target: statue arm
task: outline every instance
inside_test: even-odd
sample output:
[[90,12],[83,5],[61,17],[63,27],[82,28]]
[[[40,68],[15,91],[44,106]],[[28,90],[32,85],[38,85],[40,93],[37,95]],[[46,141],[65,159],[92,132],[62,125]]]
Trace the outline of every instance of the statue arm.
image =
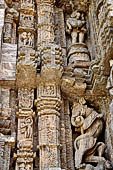
[[68,28],[70,29],[68,30],[72,30],[72,27],[69,21],[69,18],[66,23]]
[[69,21],[69,18],[66,22],[66,31],[69,35],[71,33],[72,27]]

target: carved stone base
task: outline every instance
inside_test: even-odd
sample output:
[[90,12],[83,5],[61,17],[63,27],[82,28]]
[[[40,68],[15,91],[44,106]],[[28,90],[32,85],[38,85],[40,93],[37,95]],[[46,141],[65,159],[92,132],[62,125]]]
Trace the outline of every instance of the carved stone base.
[[77,44],[73,44],[69,47],[68,52],[68,58],[69,62],[68,65],[73,67],[73,68],[77,67],[75,68],[88,68],[90,64],[89,54],[86,44],[82,43],[75,43]]
[[90,164],[81,164],[81,167],[77,169],[80,170],[108,170],[112,169],[112,166],[110,162],[108,161],[101,161],[99,162],[98,162],[97,166],[93,166]]

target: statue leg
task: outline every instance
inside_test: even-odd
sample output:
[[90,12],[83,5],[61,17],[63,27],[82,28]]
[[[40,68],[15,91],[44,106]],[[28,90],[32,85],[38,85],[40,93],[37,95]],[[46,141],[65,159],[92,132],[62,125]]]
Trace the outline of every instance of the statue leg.
[[97,149],[99,157],[102,157],[103,154],[105,149],[105,144],[103,142],[99,142],[96,144],[100,146],[97,146]]
[[74,31],[71,33],[72,40],[72,44],[78,43],[77,42],[77,38],[78,34],[77,31],[72,30]]
[[84,34],[85,33],[81,32],[79,34],[79,43],[83,43],[84,41]]
[[82,163],[83,153],[85,153],[81,150],[77,150],[76,152],[75,150],[75,167],[78,168]]

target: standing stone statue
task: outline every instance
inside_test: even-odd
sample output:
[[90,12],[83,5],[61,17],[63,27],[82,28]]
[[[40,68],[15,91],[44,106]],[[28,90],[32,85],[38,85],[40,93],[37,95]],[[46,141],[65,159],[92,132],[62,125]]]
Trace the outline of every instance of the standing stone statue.
[[86,32],[87,31],[85,27],[86,25],[86,23],[85,18],[83,12],[82,14],[80,13],[81,12],[75,11],[70,15],[72,16],[68,19],[67,20],[66,24],[67,26],[67,30],[66,28],[67,33],[71,34],[72,40],[72,44],[79,43],[83,43],[84,41],[84,36]]

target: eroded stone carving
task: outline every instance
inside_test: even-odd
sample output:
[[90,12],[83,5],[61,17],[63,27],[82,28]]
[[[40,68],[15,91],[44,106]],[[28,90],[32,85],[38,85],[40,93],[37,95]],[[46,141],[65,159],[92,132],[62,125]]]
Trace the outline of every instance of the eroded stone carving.
[[30,15],[21,14],[20,19],[20,24],[19,22],[20,26],[25,27],[32,27],[30,28],[34,27],[34,16]]
[[20,41],[21,45],[19,46],[26,46],[33,47],[34,35],[30,32],[26,33],[28,32],[22,32],[24,33],[20,34]]
[[[54,168],[56,169],[61,167],[60,162],[58,161],[60,158],[60,151],[59,132],[59,111],[61,103],[60,88],[54,83],[55,84],[49,83],[45,84],[40,84],[40,85],[37,90],[37,96],[36,105],[38,113],[38,119],[39,137],[39,144],[38,148],[40,152],[40,169],[42,170],[47,169],[51,168],[50,169]],[[47,98],[50,100],[45,100]],[[43,161],[44,160],[46,161]]]
[[19,108],[22,108],[20,109],[24,108],[27,109],[25,108],[30,109],[33,107],[33,97],[34,93],[33,95],[33,89],[30,89],[22,88],[18,90],[19,104]]
[[82,83],[84,78],[87,75],[89,66],[90,64],[89,52],[86,44],[85,37],[86,31],[87,33],[86,24],[85,13],[81,11],[76,10],[74,11],[73,11],[70,17],[66,21],[66,31],[70,36],[71,34],[71,43],[70,41],[70,37],[68,36],[67,35],[68,49],[67,51],[68,55],[68,73],[69,75],[69,71],[72,77],[79,77],[79,81],[82,77]]
[[21,133],[24,133],[25,138],[32,138],[33,133],[32,130],[33,121],[31,117],[27,117],[27,119],[26,117],[22,123],[21,124],[21,128],[20,126],[21,130],[20,128]]
[[18,135],[17,140],[18,138],[17,145],[17,157],[16,166],[16,170],[24,169],[25,170],[33,170],[33,161],[34,157],[33,148],[33,118],[34,114],[32,110],[34,94],[34,90],[33,89],[29,89],[19,88],[18,92],[19,102],[19,112],[17,113],[18,121]]
[[74,44],[78,42],[79,43],[83,43],[84,41],[84,36],[87,30],[86,29],[86,23],[84,15],[84,13],[80,13],[79,11],[75,11],[70,15],[72,16],[68,19],[67,20],[66,25],[67,23],[67,33],[71,34],[72,40],[72,44]]
[[[110,101],[107,91],[104,95],[100,93],[98,82],[105,74],[105,79],[110,72],[104,70],[104,63],[108,61],[112,55],[109,46],[112,47],[112,28],[113,24],[112,19],[113,18],[111,1],[106,1],[100,0],[96,2],[95,0],[90,1],[86,0],[5,0],[6,4],[4,6],[1,0],[0,5],[0,22],[1,16],[2,8],[6,7],[5,14],[5,18],[3,30],[3,41],[1,44],[1,50],[3,54],[0,58],[4,59],[4,68],[3,72],[7,73],[5,69],[10,66],[11,72],[13,65],[7,60],[10,50],[6,48],[7,56],[2,47],[7,48],[9,43],[18,43],[16,52],[17,56],[16,80],[0,79],[0,87],[4,86],[8,91],[14,90],[19,94],[13,99],[19,103],[16,107],[14,102],[10,110],[9,105],[12,105],[12,97],[8,92],[8,101],[6,94],[4,98],[0,98],[0,170],[59,170],[63,169],[68,170],[72,170],[76,169],[83,170],[106,170],[112,168],[109,161],[106,161],[103,156],[105,145],[99,137],[103,129],[103,114],[98,114],[94,109],[90,108],[86,105],[84,100],[80,100],[78,104],[74,103],[72,117],[70,123],[70,103],[84,95],[92,106],[96,104],[95,99],[97,97],[105,101],[104,96]],[[113,98],[113,67],[108,82],[108,87],[112,101],[110,107],[110,114],[103,111],[104,109],[99,105],[99,109],[104,112],[105,116],[110,123],[108,137],[105,134],[105,142],[108,143],[108,139],[111,136],[112,128]],[[14,158],[12,165],[9,165],[13,158],[10,145],[14,142],[11,137],[13,126],[17,143],[13,151],[16,152]],[[91,70],[92,73],[96,72],[94,76],[89,75],[90,58],[95,58],[99,58],[99,66],[95,65]],[[73,166],[73,160],[72,141],[76,134],[78,135],[75,140],[74,144],[75,150],[75,169]],[[71,122],[75,129],[75,133],[71,136],[71,126]],[[37,151],[37,163],[34,159],[34,152]],[[113,138],[106,150],[113,145]],[[12,49],[12,55],[11,60],[15,57]],[[36,99],[36,105],[32,104],[34,99]],[[102,88],[106,83],[102,80]],[[15,114],[17,108],[17,117],[15,120]],[[113,160],[112,150],[110,159]],[[96,90],[92,87],[94,83],[96,87]],[[37,114],[33,113],[37,108]],[[0,23],[0,33],[2,28]],[[63,79],[63,84],[63,89],[61,83]],[[65,29],[67,33],[65,36]],[[107,57],[104,56],[105,52]]]
[[[80,135],[76,138],[74,142],[75,154],[75,167],[78,169],[82,167],[83,165],[83,163],[95,163],[93,162],[98,163],[102,161],[104,162],[106,161],[103,155],[105,147],[105,145],[103,142],[99,142],[98,139],[102,131],[103,127],[103,119],[102,121],[103,114],[99,114],[93,109],[86,106],[85,101],[83,98],[79,101],[79,104],[75,103],[73,106],[71,121],[73,126],[75,126],[75,132],[79,133]],[[94,154],[97,153],[97,155]]]
[[29,8],[27,9],[32,9],[34,5],[34,0],[21,0],[21,8],[24,9]]
[[15,140],[14,137],[8,136],[10,137],[3,135],[1,132],[0,135],[0,170],[11,170],[9,169],[10,161],[11,148],[14,147]]
[[15,43],[13,44],[17,43],[17,37],[16,33],[17,29],[16,26],[18,19],[18,15],[19,15],[17,11],[18,10],[16,10],[13,8],[9,8],[7,7],[5,11],[5,19],[4,28],[3,35],[4,33],[3,39],[5,43],[13,43],[11,44]]

